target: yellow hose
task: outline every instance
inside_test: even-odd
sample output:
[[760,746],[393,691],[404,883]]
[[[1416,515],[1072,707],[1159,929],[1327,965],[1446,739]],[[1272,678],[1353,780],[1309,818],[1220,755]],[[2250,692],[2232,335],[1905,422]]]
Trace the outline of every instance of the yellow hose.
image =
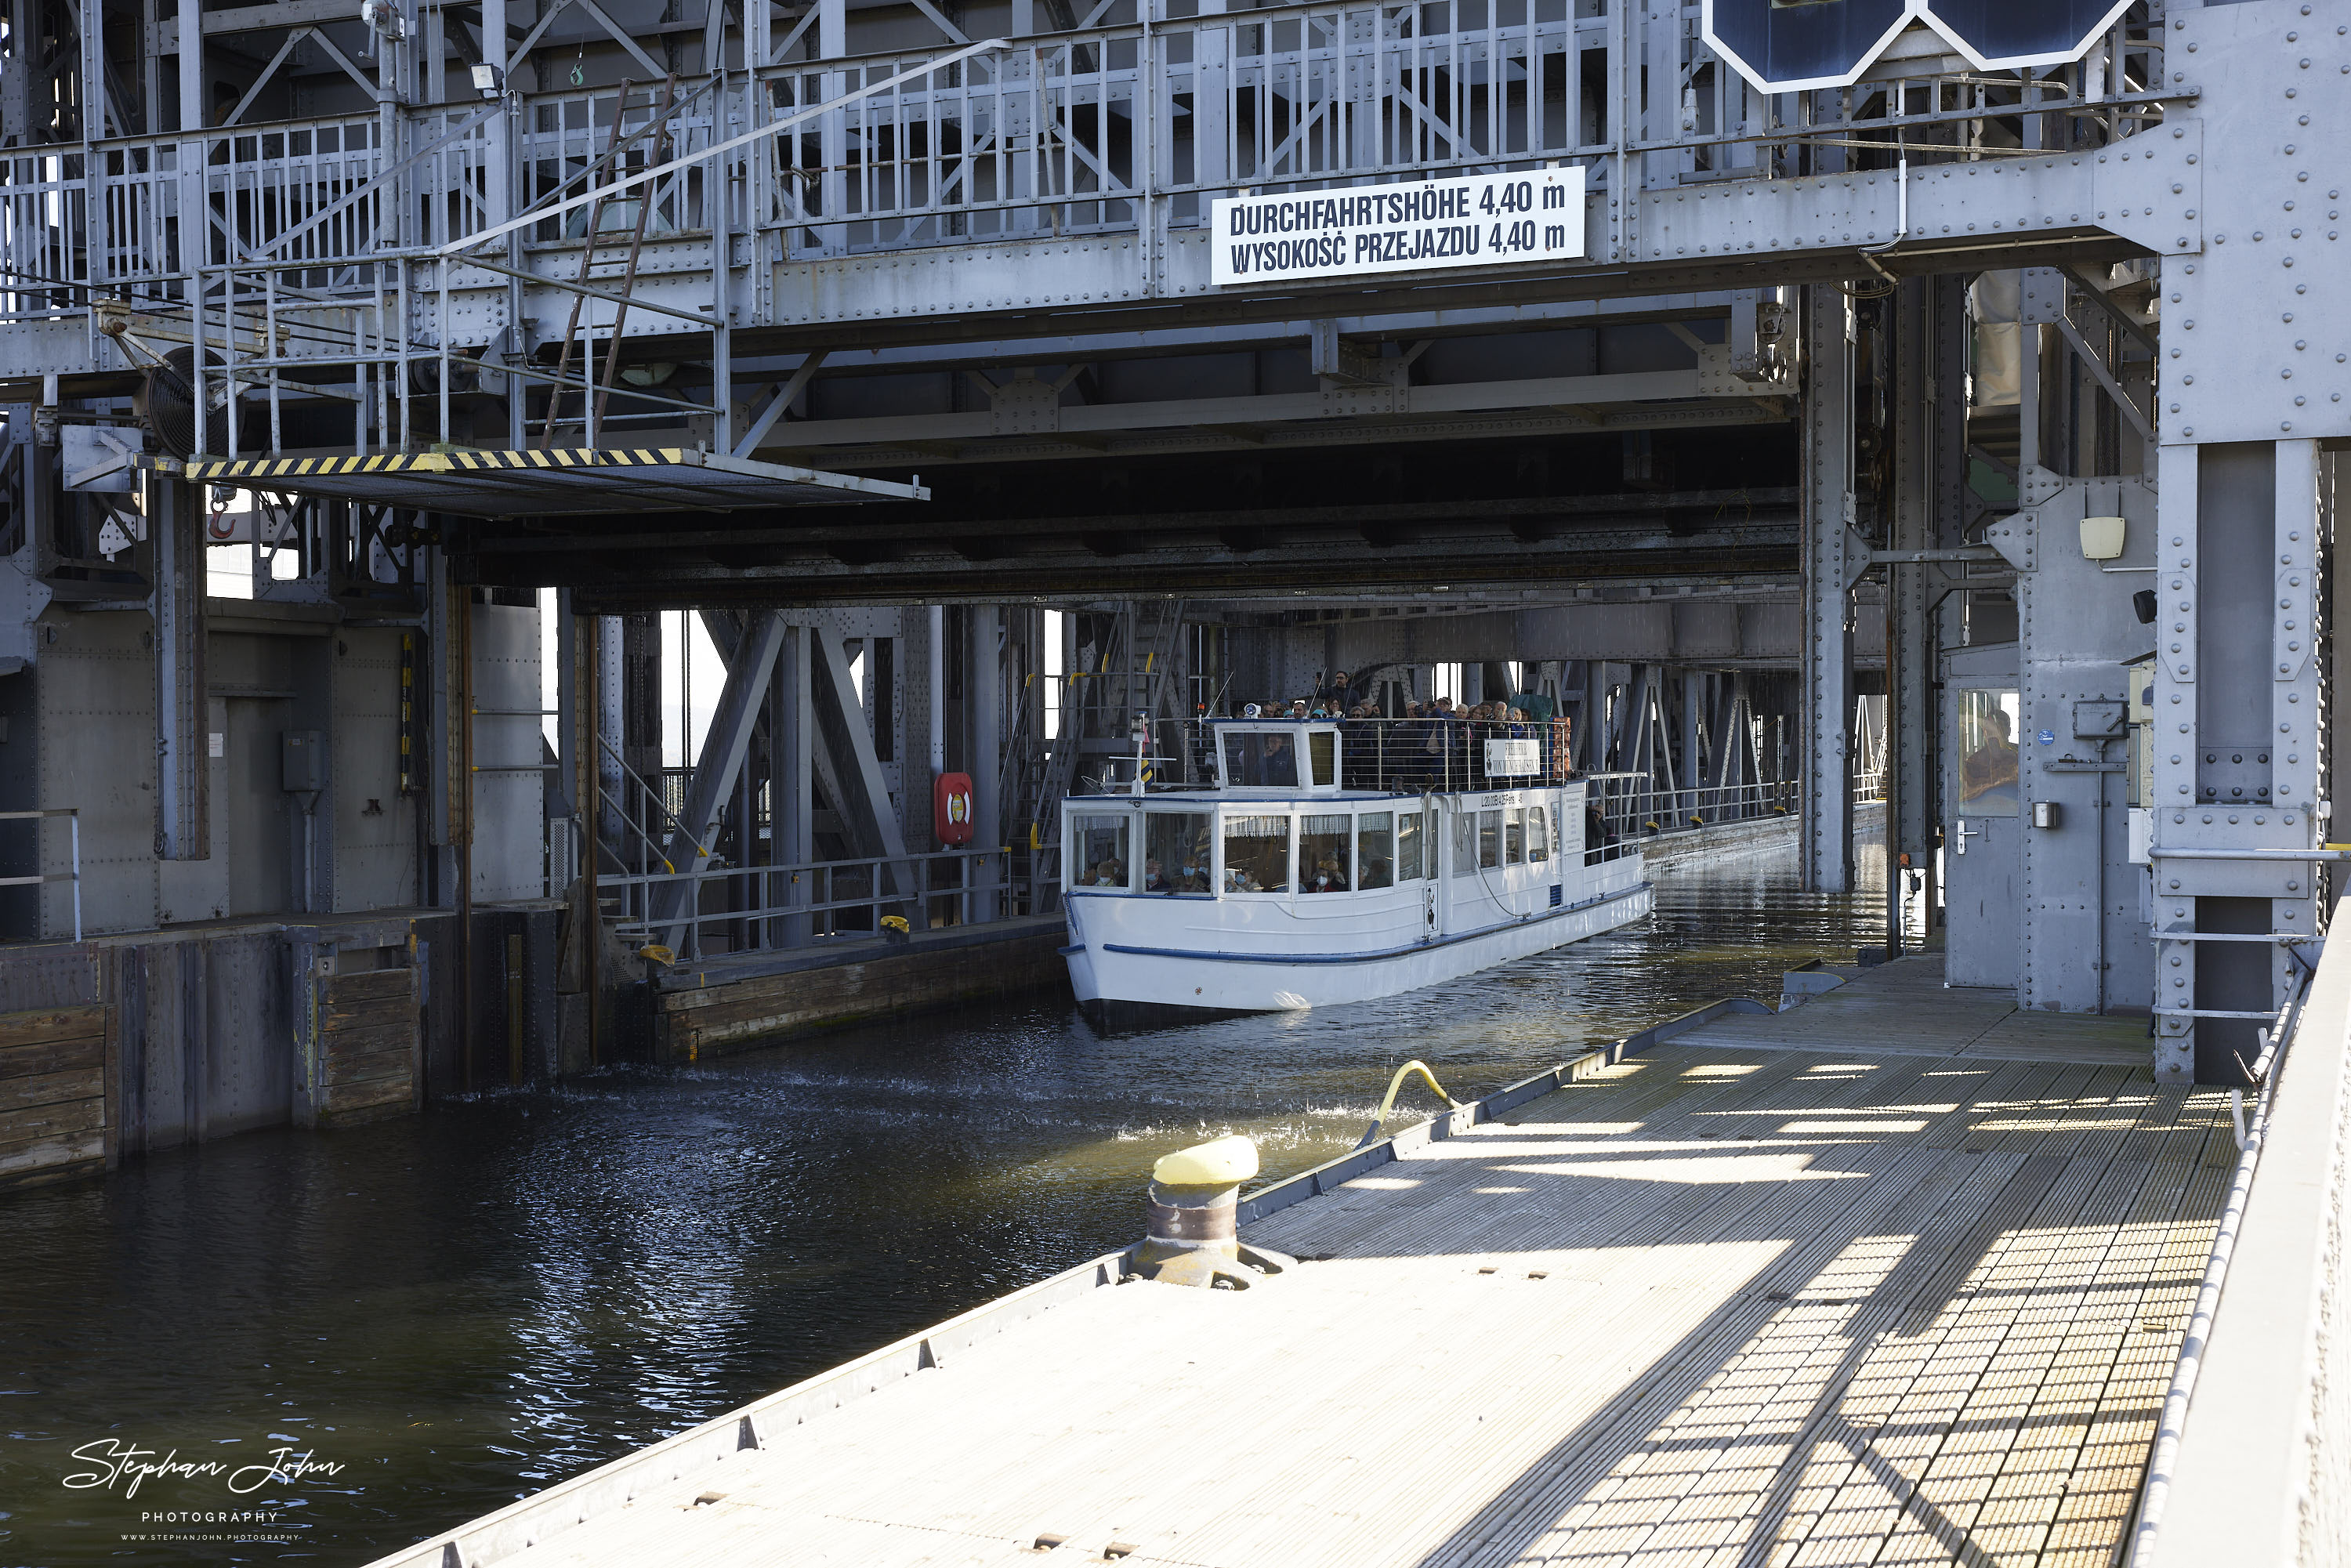
[[1408,1075],[1416,1071],[1433,1092],[1450,1108],[1458,1109],[1460,1104],[1446,1092],[1435,1078],[1431,1070],[1422,1061],[1414,1059],[1402,1065],[1393,1076],[1377,1115],[1356,1148],[1364,1147],[1376,1140]]

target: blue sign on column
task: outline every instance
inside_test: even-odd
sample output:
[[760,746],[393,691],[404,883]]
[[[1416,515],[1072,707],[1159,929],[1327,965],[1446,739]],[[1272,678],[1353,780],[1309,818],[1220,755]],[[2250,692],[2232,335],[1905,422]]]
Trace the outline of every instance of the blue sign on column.
[[2064,62],[2077,57],[2127,9],[2131,0],[1923,0],[1928,20],[1980,68],[2010,68]]
[[2060,63],[2076,58],[2128,8],[2131,0],[1702,0],[1702,31],[1705,42],[1759,89],[1776,92],[1843,86],[1855,82],[1907,24],[1917,21],[1930,26],[1980,68],[2005,68]]
[[1703,0],[1702,30],[1707,42],[1753,84],[1769,92],[1846,85],[1857,78],[1912,16],[1918,0],[1825,0],[1822,3],[1790,5],[1782,0]]

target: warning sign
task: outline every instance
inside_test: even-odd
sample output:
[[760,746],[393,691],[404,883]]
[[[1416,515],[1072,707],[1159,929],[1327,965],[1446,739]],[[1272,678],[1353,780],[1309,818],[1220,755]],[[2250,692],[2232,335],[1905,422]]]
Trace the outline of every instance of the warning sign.
[[1536,172],[1218,200],[1212,203],[1213,282],[1221,286],[1580,258],[1584,255],[1584,171],[1579,166]]

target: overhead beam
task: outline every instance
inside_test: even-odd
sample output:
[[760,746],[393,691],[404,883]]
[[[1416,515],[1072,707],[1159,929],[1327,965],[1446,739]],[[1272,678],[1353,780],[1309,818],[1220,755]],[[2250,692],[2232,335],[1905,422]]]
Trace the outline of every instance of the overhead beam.
[[[915,510],[901,518],[862,514],[857,520],[722,528],[709,527],[707,515],[650,513],[628,519],[632,531],[601,531],[591,518],[563,533],[548,532],[544,519],[528,535],[477,534],[475,549],[492,554],[566,554],[583,549],[649,549],[672,551],[764,543],[797,544],[817,551],[836,543],[935,543],[982,537],[1008,541],[1069,537],[1108,530],[1135,533],[1197,532],[1238,526],[1352,529],[1368,523],[1458,524],[1484,519],[1534,519],[1563,534],[1579,527],[1663,518],[1677,514],[1706,517],[1709,526],[1690,538],[1718,537],[1792,516],[1801,492],[1794,486],[1615,494],[1193,512],[1149,511],[983,520],[962,517],[930,520]],[[1726,509],[1736,507],[1737,522],[1728,521]]]
[[992,437],[981,440],[911,441],[824,447],[772,446],[762,458],[837,469],[871,470],[924,464],[1058,461],[1103,455],[1150,457],[1208,453],[1295,452],[1333,447],[1541,437],[1600,432],[1750,428],[1792,423],[1788,410],[1773,400],[1715,398],[1698,402],[1635,402],[1609,408],[1555,407],[1424,415],[1407,420],[1387,415],[1238,426],[1212,423],[1077,437],[1061,434]]
[[[1393,414],[1426,416],[1496,410],[1695,400],[1709,395],[1703,371],[1688,370],[1407,387],[1395,390]],[[1353,412],[1349,395],[1301,392],[1066,406],[1050,411],[1058,419],[1045,434],[1064,440],[1159,429],[1271,425],[1288,422],[1324,421]],[[800,422],[789,426],[788,438],[774,444],[794,450],[923,441],[977,441],[997,434],[997,416],[991,411]]]

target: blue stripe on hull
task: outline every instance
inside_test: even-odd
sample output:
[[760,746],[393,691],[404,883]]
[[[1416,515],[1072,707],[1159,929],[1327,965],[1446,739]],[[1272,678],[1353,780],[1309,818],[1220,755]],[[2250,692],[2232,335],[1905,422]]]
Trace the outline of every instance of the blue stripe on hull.
[[1358,954],[1290,954],[1228,953],[1103,944],[1102,951],[1123,955],[1159,956],[1194,961],[1283,965],[1297,964],[1351,964],[1374,962],[1491,936],[1498,932],[1519,929],[1573,915],[1652,891],[1653,884],[1644,882],[1633,887],[1546,912],[1528,920],[1498,924],[1472,931],[1379,951]]

